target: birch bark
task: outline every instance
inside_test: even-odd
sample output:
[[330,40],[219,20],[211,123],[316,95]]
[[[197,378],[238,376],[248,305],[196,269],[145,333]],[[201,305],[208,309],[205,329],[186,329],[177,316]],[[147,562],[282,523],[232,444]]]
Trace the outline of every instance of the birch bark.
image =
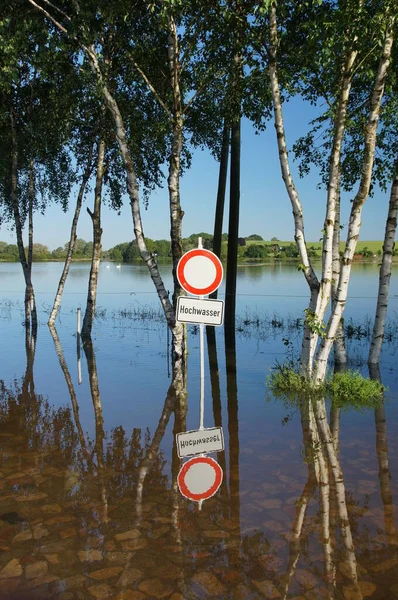
[[382,262],[380,268],[378,294],[375,319],[370,350],[368,360],[369,364],[375,364],[379,362],[381,353],[382,344],[384,337],[388,304],[389,288],[391,276],[392,259],[395,242],[395,236],[397,224],[398,202],[398,157],[395,166],[395,174],[391,188],[388,212],[386,223],[383,250]]
[[[25,283],[25,327],[30,329],[31,323],[31,308],[35,301],[34,291],[31,279],[31,269],[26,258],[23,240],[22,222],[19,208],[18,195],[18,151],[17,136],[14,109],[10,109],[10,117],[12,141],[11,154],[12,159],[11,176],[11,203],[13,212],[16,234],[20,263],[22,267]],[[37,329],[37,318],[35,327],[33,324],[33,317],[32,320],[32,333],[35,333]]]
[[[272,3],[270,9],[270,55],[268,68],[270,80],[273,105],[274,119],[282,177],[293,209],[294,225],[295,230],[294,237],[298,248],[303,271],[310,290],[310,297],[309,310],[315,314],[320,285],[308,255],[304,229],[304,220],[302,206],[290,169],[284,124],[280,89],[278,77],[277,62],[278,37],[277,28],[276,5]],[[312,358],[315,352],[316,340],[307,320],[305,319],[300,368],[303,375],[310,376],[312,369]]]
[[182,219],[184,214],[181,208],[180,197],[180,180],[181,154],[183,139],[183,117],[179,71],[180,73],[179,56],[179,49],[176,25],[174,20],[171,16],[169,23],[168,40],[168,61],[170,78],[173,94],[172,146],[169,164],[169,174],[168,181],[171,229],[170,231],[173,266],[173,280],[174,282],[173,305],[175,309],[178,296],[184,293],[181,287],[176,274],[178,262],[182,255]]
[[396,18],[390,17],[388,22],[372,95],[369,118],[365,130],[365,147],[361,179],[358,191],[354,199],[349,220],[346,245],[342,262],[338,286],[335,298],[335,306],[329,319],[324,338],[323,338],[315,360],[314,375],[315,382],[321,384],[324,380],[326,375],[328,358],[343,314],[348,292],[348,287],[351,270],[352,260],[358,239],[361,223],[362,208],[369,193],[373,166],[376,141],[376,135],[381,103],[384,92],[385,80],[390,62],[393,40],[393,25]]
[[52,310],[49,318],[48,325],[50,326],[54,325],[58,311],[60,307],[63,292],[68,275],[77,237],[76,232],[85,190],[92,171],[92,160],[94,144],[93,140],[89,149],[87,162],[86,166],[79,189],[71,229],[67,253],[62,273],[60,278],[56,295],[54,301]]
[[[99,89],[103,97],[105,104],[111,115],[115,126],[115,133],[125,168],[127,183],[127,190],[130,200],[135,236],[141,257],[147,266],[163,309],[167,323],[173,334],[173,355],[184,356],[184,345],[183,328],[176,322],[174,309],[161,277],[155,260],[147,248],[144,235],[139,200],[139,194],[136,174],[134,164],[128,147],[126,129],[117,101],[109,89],[103,76],[94,45],[87,46],[47,11],[34,0],[28,0],[30,4],[48,18],[58,30],[69,36],[76,42],[87,57],[91,68],[96,78]],[[70,24],[71,18],[64,13],[62,14]],[[75,3],[78,13],[80,7]]]
[[101,218],[101,208],[104,171],[105,142],[102,138],[99,143],[97,160],[96,177],[94,208],[93,213],[88,207],[87,210],[92,220],[93,228],[93,250],[89,280],[87,301],[82,330],[82,338],[90,337],[95,314],[99,268],[101,256],[101,241],[102,237]]

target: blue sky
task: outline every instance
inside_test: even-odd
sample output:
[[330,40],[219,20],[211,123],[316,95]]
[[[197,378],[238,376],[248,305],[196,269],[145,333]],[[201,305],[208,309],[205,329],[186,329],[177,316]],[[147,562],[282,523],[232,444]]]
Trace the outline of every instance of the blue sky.
[[[264,133],[256,135],[251,124],[246,119],[242,123],[240,236],[246,236],[257,232],[266,240],[275,236],[282,240],[293,240],[294,230],[290,203],[281,176],[274,128],[271,122]],[[183,222],[183,235],[188,236],[195,232],[204,231],[212,232],[218,176],[218,165],[209,152],[195,151],[193,155],[192,167],[181,179],[181,201],[185,214]],[[325,207],[325,191],[316,189],[319,178],[314,169],[305,179],[300,179],[292,162],[294,179],[303,205],[307,241],[317,241],[321,236]],[[35,215],[35,241],[48,245],[51,250],[63,244],[69,239],[69,232],[72,215],[71,210],[64,214],[56,205],[47,209],[46,216]],[[142,209],[145,236],[156,239],[169,237],[168,191],[166,186],[151,195],[148,210]],[[103,248],[107,249],[119,243],[133,239],[132,219],[127,197],[120,216],[104,206],[103,211]],[[374,197],[367,200],[363,212],[363,222],[360,239],[365,240],[383,239],[388,200],[388,196],[377,190]],[[308,130],[308,122],[316,116],[316,108],[296,99],[284,105],[284,113],[288,147],[292,145],[297,138]],[[78,230],[78,236],[90,241],[92,235],[90,218],[84,208],[81,214]],[[350,195],[345,195],[342,205],[342,224],[347,223],[350,207]],[[3,226],[0,230],[0,240],[15,244],[15,234]],[[226,205],[223,230],[228,231],[228,210]],[[92,195],[86,198],[86,203],[91,207],[93,200]],[[71,200],[72,212],[75,200],[72,195]]]

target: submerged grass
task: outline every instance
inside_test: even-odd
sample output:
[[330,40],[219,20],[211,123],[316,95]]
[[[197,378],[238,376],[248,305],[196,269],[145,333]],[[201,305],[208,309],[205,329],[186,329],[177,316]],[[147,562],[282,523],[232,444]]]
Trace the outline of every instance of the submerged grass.
[[267,377],[267,387],[274,397],[283,399],[291,405],[295,405],[304,397],[310,397],[314,400],[327,396],[335,408],[349,409],[349,408],[361,411],[379,406],[383,399],[386,388],[379,381],[365,377],[358,371],[348,370],[339,372],[332,375],[321,385],[316,385],[310,380],[299,374],[293,362],[289,361],[281,365],[277,365],[272,374]]

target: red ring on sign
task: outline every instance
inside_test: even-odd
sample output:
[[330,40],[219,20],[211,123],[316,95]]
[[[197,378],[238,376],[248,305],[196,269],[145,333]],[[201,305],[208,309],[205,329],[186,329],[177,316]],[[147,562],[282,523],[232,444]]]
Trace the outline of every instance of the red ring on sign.
[[[200,296],[203,295],[207,295],[215,291],[221,284],[223,277],[223,268],[220,260],[217,255],[210,251],[205,249],[194,249],[185,253],[181,258],[177,266],[177,278],[182,288],[189,293]],[[196,288],[190,285],[186,280],[184,272],[187,262],[191,259],[198,256],[203,256],[211,260],[215,267],[216,271],[216,275],[214,281],[208,286],[204,288]]]
[[[195,501],[199,501],[208,499],[214,495],[218,490],[222,482],[223,474],[221,467],[213,458],[201,456],[200,457],[196,457],[189,460],[183,465],[177,477],[177,481],[182,495],[188,499]],[[194,465],[194,464],[203,463],[210,465],[215,470],[215,480],[212,486],[205,492],[198,494],[192,493],[186,485],[185,482],[185,477],[190,468]]]

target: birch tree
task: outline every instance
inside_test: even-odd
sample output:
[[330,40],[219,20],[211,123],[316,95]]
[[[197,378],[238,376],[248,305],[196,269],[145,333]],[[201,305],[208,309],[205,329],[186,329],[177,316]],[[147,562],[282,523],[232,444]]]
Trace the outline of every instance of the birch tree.
[[[25,281],[25,323],[27,328],[37,329],[37,316],[32,279],[32,269],[34,232],[33,217],[36,210],[44,211],[50,199],[66,204],[72,178],[72,174],[64,146],[68,137],[68,129],[66,125],[69,115],[70,106],[63,102],[63,97],[50,92],[55,83],[50,64],[64,71],[65,64],[57,53],[46,30],[36,16],[23,20],[18,7],[7,7],[7,11],[2,10],[0,29],[0,50],[4,67],[0,76],[1,132],[0,202],[2,206],[2,219],[10,221],[15,229],[20,260]],[[25,254],[23,231],[26,221],[28,225],[28,248]]]
[[[136,165],[136,158],[132,153],[128,132],[126,128],[127,119],[123,117],[117,98],[117,85],[109,85],[105,77],[105,67],[103,57],[101,53],[104,41],[103,36],[99,35],[94,26],[92,11],[99,17],[106,12],[106,7],[86,5],[82,11],[79,3],[75,0],[69,14],[54,4],[50,5],[39,1],[29,0],[29,4],[42,14],[53,31],[57,31],[71,43],[76,53],[81,53],[84,57],[92,71],[96,85],[113,122],[115,136],[123,162],[126,176],[127,190],[130,200],[135,236],[141,257],[146,264],[154,284],[168,324],[173,334],[173,350],[178,357],[183,357],[183,327],[176,322],[174,309],[164,285],[155,260],[146,245],[142,221]],[[107,28],[118,31],[119,24],[123,34],[129,26],[133,32],[140,23],[142,15],[138,15],[128,6],[120,5],[118,15],[112,14],[114,19]]]
[[[377,126],[394,36],[395,17],[388,2],[384,2],[376,18],[370,20],[369,7],[360,0],[342,6],[326,2],[320,6],[316,3],[303,7],[284,6],[278,9],[283,22],[282,34],[278,32],[277,9],[275,3],[271,3],[267,19],[270,35],[262,37],[259,52],[268,70],[271,90],[278,149],[283,179],[293,210],[296,243],[300,254],[300,265],[310,289],[310,301],[306,313],[300,365],[301,374],[319,384],[325,379],[328,358],[340,325],[347,296],[351,265],[360,229],[362,208],[369,194],[374,156]],[[326,214],[323,227],[322,270],[320,279],[316,274],[308,254],[304,228],[303,206],[292,174],[287,146],[282,107],[282,94],[295,91],[313,103],[323,95],[330,111],[325,116],[333,121],[333,133],[329,149],[327,172]],[[337,282],[333,280],[333,265],[336,261],[336,224],[339,220],[339,196],[342,149],[352,88],[363,69],[369,55],[368,43],[378,41],[372,48],[372,58],[379,60],[372,67],[372,85],[367,88],[368,106],[367,121],[363,136],[364,150],[358,189],[352,204],[345,249]],[[299,32],[294,39],[303,41],[305,51],[295,59],[287,46],[292,44],[293,29]],[[326,326],[323,321],[333,294],[331,314]],[[363,30],[369,39],[364,39]]]

